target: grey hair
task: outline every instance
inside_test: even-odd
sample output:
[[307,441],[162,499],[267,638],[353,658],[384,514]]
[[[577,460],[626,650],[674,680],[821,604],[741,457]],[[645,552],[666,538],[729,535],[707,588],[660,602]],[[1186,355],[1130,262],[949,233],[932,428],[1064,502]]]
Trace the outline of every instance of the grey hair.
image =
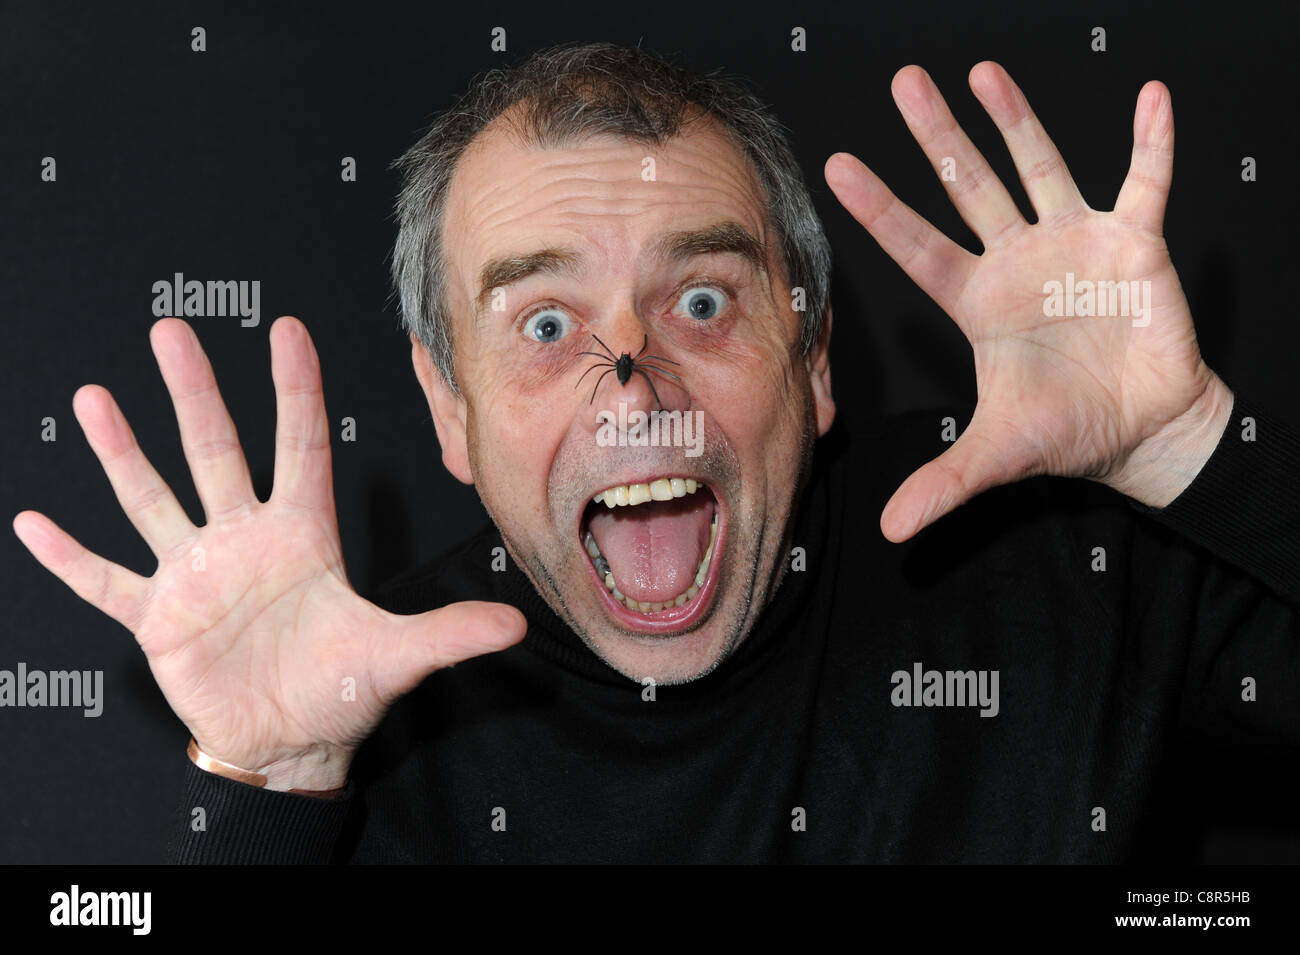
[[399,229],[391,260],[392,291],[399,298],[403,324],[428,350],[443,379],[456,391],[451,317],[446,302],[447,268],[441,235],[450,182],[458,162],[475,137],[494,119],[518,103],[523,113],[514,125],[524,141],[550,148],[602,133],[659,145],[681,132],[686,124],[705,117],[716,120],[752,163],[767,197],[769,225],[779,237],[789,286],[806,292],[799,349],[805,356],[821,336],[828,302],[831,265],[830,247],[783,127],[771,111],[739,78],[715,72],[695,74],[651,52],[603,42],[559,45],[536,52],[520,65],[480,73],[457,103],[436,118],[418,141],[391,166],[400,171],[402,184],[394,209]]

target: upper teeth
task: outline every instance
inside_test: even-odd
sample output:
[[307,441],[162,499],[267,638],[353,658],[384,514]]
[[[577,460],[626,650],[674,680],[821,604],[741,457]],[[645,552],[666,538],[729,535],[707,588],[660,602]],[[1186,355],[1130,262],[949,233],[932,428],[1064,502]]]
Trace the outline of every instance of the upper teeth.
[[650,501],[661,501],[683,497],[696,491],[701,485],[693,479],[671,478],[660,478],[647,483],[614,486],[596,494],[593,499],[594,503],[605,503],[608,508],[637,505]]

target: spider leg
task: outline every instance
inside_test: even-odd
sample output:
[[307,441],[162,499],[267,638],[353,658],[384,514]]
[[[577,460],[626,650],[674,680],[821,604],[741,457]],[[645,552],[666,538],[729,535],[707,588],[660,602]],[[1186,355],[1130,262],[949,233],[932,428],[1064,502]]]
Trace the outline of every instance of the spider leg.
[[593,332],[592,336],[595,341],[600,344],[602,348],[606,351],[611,358],[617,359],[618,356],[601,340]]
[[589,400],[589,405],[594,402],[594,398],[604,378],[614,370],[613,367],[609,367],[599,378],[593,390],[591,398]]
[[635,373],[641,374],[645,379],[649,385],[654,396],[657,405],[662,409],[662,404],[650,376],[639,367],[634,369]]
[[607,361],[602,363],[594,364],[588,368],[575,384],[575,389],[578,387],[586,376],[596,369],[607,366],[612,367]]
[[648,335],[643,336],[643,347],[633,359],[634,362],[640,359],[648,347]]
[[676,375],[664,369],[652,364],[648,365],[643,362],[638,365],[638,368],[653,371],[664,376],[672,379],[680,383],[681,379]]
[[642,359],[641,358],[642,363],[652,361],[658,361],[668,363],[668,364],[679,365],[680,363],[666,358],[662,356],[653,355],[649,355]]

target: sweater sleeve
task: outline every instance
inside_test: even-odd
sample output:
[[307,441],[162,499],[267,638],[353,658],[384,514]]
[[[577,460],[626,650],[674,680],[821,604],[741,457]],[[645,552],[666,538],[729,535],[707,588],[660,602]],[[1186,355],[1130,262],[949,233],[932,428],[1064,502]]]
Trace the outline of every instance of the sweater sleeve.
[[1162,510],[1131,502],[1134,507],[1262,582],[1279,597],[1300,609],[1300,434],[1237,394],[1230,420],[1212,456],[1182,494]]
[[170,830],[166,861],[176,864],[329,864],[355,797],[355,786],[351,781],[337,799],[325,799],[259,788],[209,773],[186,760],[182,794]]
[[1129,616],[1144,633],[1166,646],[1182,642],[1182,732],[1224,753],[1254,749],[1274,753],[1300,753],[1300,434],[1238,394],[1229,423],[1213,454],[1185,492],[1159,511],[1130,501],[1133,507],[1151,519],[1139,526],[1131,559]]

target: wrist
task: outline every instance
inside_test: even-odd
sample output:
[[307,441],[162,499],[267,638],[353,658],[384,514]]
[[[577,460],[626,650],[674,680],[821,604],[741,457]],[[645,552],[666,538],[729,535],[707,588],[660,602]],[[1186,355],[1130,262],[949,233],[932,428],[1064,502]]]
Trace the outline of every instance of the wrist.
[[191,738],[188,754],[192,761],[205,771],[260,788],[333,799],[346,787],[351,755],[330,747],[316,746],[293,756],[276,760],[254,769],[250,769],[218,759],[205,752],[195,739]]
[[351,756],[329,747],[315,746],[304,753],[288,758],[275,761],[257,770],[267,778],[266,788],[282,791],[298,790],[323,792],[341,789],[346,786]]
[[1214,452],[1229,422],[1235,397],[1226,384],[1211,370],[1206,387],[1188,409],[1134,449],[1120,469],[1102,482],[1148,507],[1165,508],[1191,484]]

